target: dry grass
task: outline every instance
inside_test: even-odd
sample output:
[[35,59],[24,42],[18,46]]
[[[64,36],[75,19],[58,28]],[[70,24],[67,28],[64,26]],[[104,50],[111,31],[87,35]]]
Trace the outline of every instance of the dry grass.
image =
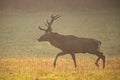
[[33,57],[31,58],[25,57],[27,58],[1,58],[0,61],[0,80],[97,80],[120,80],[120,58],[118,57],[108,57],[107,59],[106,68],[104,69],[102,69],[102,61],[100,61],[100,68],[97,68],[94,63],[95,61],[95,59],[93,58],[87,57],[81,57],[77,58],[77,62],[78,66],[76,69],[74,68],[72,60],[68,57],[62,57],[58,59],[56,68],[53,68],[53,65],[52,65],[54,58],[37,58]]

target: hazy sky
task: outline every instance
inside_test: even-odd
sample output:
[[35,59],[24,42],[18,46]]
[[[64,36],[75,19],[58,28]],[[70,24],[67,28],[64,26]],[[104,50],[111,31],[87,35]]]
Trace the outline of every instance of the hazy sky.
[[57,11],[72,10],[79,10],[83,9],[81,10],[88,9],[103,9],[116,8],[120,8],[120,0],[0,0],[0,10],[21,10],[30,11],[28,10],[37,11],[52,11],[57,10]]

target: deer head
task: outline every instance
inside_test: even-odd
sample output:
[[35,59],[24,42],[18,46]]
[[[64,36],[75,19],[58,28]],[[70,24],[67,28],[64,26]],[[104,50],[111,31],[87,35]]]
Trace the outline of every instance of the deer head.
[[39,25],[39,29],[43,31],[45,31],[45,33],[38,39],[36,40],[41,41],[49,41],[51,37],[52,31],[51,25],[52,25],[54,21],[60,17],[62,16],[58,15],[54,15],[56,16],[52,15],[51,16],[51,20],[49,22],[48,19],[45,25],[47,28],[48,29],[41,28]]

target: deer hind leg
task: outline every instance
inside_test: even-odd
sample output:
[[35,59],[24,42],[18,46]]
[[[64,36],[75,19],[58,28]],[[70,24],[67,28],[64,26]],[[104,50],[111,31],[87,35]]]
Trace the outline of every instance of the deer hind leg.
[[99,62],[100,58],[99,56],[95,63],[96,66],[99,67],[98,60]]
[[59,56],[65,55],[65,53],[63,52],[61,52],[57,54],[55,58],[54,63],[53,64],[55,68],[56,66],[56,62]]
[[102,53],[101,57],[103,61],[103,70],[105,67],[105,56],[102,54],[104,53]]
[[103,60],[103,70],[105,67],[105,57],[102,52],[97,52],[98,60],[97,58],[96,63],[97,65],[100,58]]
[[75,54],[71,54],[72,58],[73,59],[75,68],[77,67],[76,63]]

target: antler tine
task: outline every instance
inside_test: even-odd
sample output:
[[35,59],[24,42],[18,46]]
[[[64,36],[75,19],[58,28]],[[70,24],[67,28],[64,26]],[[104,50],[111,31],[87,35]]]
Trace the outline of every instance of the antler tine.
[[53,14],[52,13],[51,18],[54,18]]
[[54,17],[61,17],[61,15],[57,15]]
[[39,25],[39,29],[43,31],[47,31],[48,30],[41,28]]
[[49,25],[48,20],[45,24],[46,27],[48,27],[48,23]]
[[57,19],[62,16],[59,15],[57,15],[56,14],[55,19]]
[[58,15],[54,15],[56,16],[51,15],[51,18],[55,20],[59,18],[60,17],[62,16]]
[[47,19],[47,24],[49,24],[49,21]]

